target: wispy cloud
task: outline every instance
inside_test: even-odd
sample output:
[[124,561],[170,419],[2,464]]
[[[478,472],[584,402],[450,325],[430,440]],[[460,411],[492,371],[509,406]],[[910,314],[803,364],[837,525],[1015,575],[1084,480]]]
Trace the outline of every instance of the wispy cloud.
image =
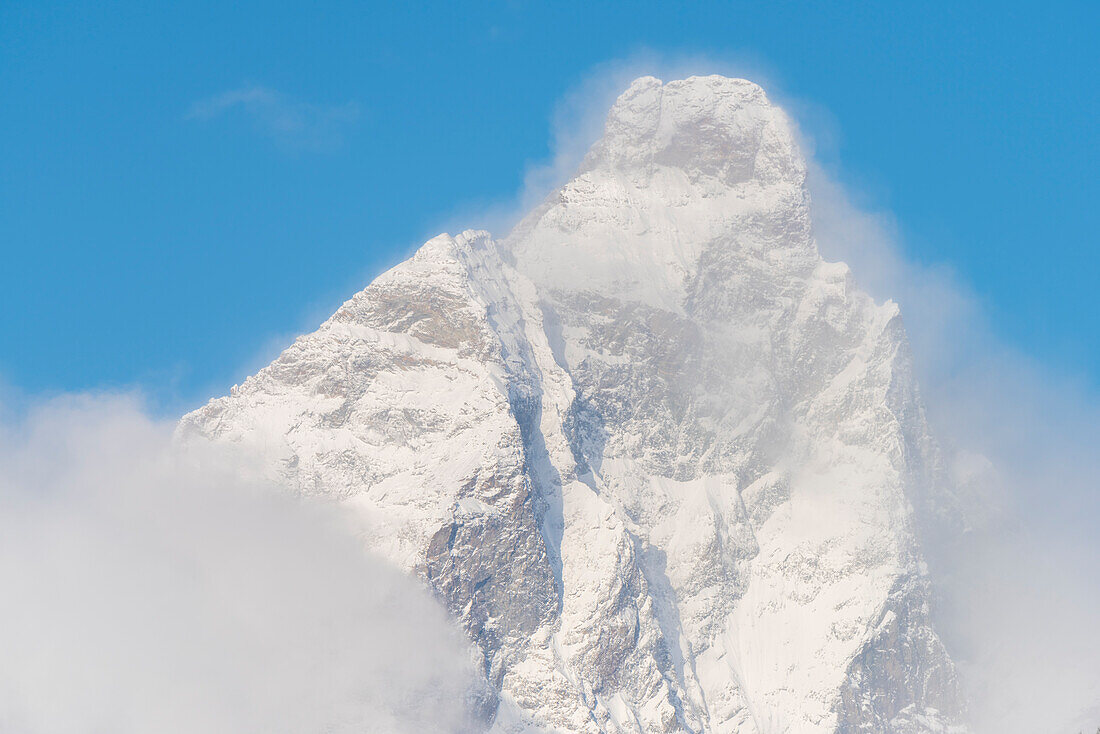
[[320,105],[299,100],[271,88],[260,86],[246,86],[230,90],[193,103],[187,115],[190,120],[209,121],[234,115],[242,116],[250,120],[255,129],[280,144],[298,148],[321,149],[339,146],[349,126],[359,118],[360,111],[354,101],[338,105]]
[[1089,386],[1004,343],[994,335],[980,299],[950,267],[922,265],[907,257],[899,226],[889,212],[868,211],[828,172],[811,159],[810,187],[818,242],[825,257],[847,261],[857,281],[879,299],[891,297],[901,305],[930,422],[944,446],[949,469],[958,477],[982,467],[976,478],[985,489],[987,519],[959,542],[926,549],[941,580],[940,630],[961,669],[969,691],[975,731],[1007,733],[1092,731],[1100,719],[1100,673],[1094,663],[1100,656],[1100,630],[1094,622],[1100,603],[1100,541],[1100,459],[1096,451],[1096,426],[1100,419],[1100,400]]

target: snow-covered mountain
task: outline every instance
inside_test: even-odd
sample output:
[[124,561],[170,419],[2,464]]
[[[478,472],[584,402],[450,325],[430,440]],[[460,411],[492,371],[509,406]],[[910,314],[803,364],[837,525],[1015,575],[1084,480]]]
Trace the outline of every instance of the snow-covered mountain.
[[750,81],[700,76],[668,83],[641,77],[618,99],[578,174],[500,241],[483,231],[439,236],[349,300],[326,322],[232,392],[184,418],[179,433],[238,443],[262,455],[270,475],[308,494],[334,498],[358,521],[367,546],[427,581],[461,622],[483,655],[486,675],[499,694],[485,714],[495,731],[800,733],[959,731],[963,708],[956,672],[929,619],[930,582],[921,549],[921,533],[957,512],[914,382],[904,329],[894,303],[877,304],[854,286],[845,264],[825,262],[815,248],[802,160],[786,116]]

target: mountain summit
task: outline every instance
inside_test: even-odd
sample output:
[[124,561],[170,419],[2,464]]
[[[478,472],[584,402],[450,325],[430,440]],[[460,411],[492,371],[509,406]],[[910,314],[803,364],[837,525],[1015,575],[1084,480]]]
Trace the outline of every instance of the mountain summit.
[[847,266],[823,261],[814,243],[803,162],[786,115],[749,81],[712,76],[667,82],[641,77],[618,100],[578,173],[499,242],[483,231],[439,236],[346,302],[330,319],[232,392],[184,418],[179,433],[238,443],[260,454],[270,476],[302,492],[333,498],[358,522],[366,545],[429,583],[478,647],[495,699],[485,705],[485,726],[496,732],[811,732],[959,732],[963,708],[955,670],[929,619],[929,578],[919,542],[924,527],[955,508],[914,382],[904,328],[893,303],[877,304],[853,285]]

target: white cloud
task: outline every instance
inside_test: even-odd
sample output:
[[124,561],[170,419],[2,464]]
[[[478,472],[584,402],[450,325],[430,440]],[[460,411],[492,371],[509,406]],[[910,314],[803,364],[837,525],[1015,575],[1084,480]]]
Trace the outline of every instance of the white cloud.
[[420,584],[366,554],[329,508],[293,499],[258,481],[241,460],[200,445],[184,450],[171,442],[171,423],[149,420],[131,398],[66,397],[36,406],[17,424],[3,427],[0,443],[0,730],[33,734],[247,732],[456,732],[469,730],[485,693],[471,648]]
[[300,101],[272,89],[260,86],[244,86],[195,102],[189,110],[188,119],[207,121],[239,112],[249,118],[257,130],[284,145],[307,148],[328,148],[339,144],[348,125],[358,119],[359,109],[354,103],[339,105],[318,105]]
[[1100,724],[1100,633],[1100,457],[1096,426],[1100,424],[1100,404],[1091,389],[996,339],[986,319],[981,302],[950,268],[921,266],[906,257],[896,224],[888,213],[862,211],[837,181],[815,164],[809,178],[819,245],[825,257],[847,261],[856,279],[877,298],[891,297],[901,304],[930,421],[957,474],[977,466],[988,506],[974,508],[985,523],[959,542],[927,549],[941,580],[940,631],[963,672],[977,732],[1003,734],[1092,731]]

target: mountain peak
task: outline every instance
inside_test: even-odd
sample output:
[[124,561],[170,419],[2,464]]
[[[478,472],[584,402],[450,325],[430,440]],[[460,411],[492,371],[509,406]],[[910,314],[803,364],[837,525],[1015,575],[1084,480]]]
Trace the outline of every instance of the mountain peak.
[[593,147],[585,161],[584,171],[605,166],[618,170],[652,170],[655,166],[680,169],[693,176],[711,177],[731,185],[755,179],[768,183],[784,181],[800,185],[804,174],[804,165],[794,140],[789,119],[779,108],[771,104],[762,88],[755,83],[742,79],[712,75],[696,76],[665,83],[651,76],[640,77],[618,98],[608,115],[603,138]]
[[788,119],[752,82],[702,76],[668,83],[643,76],[619,98],[583,168],[498,244],[482,231],[439,236],[351,299],[330,319],[238,389],[184,419],[181,431],[257,449],[272,477],[304,493],[329,497],[346,509],[369,547],[427,582],[476,644],[496,697],[486,705],[484,726],[496,734],[548,729],[576,734],[634,731],[762,734],[953,731],[962,709],[955,670],[928,616],[930,589],[915,528],[923,508],[950,507],[933,438],[924,420],[895,310],[855,290],[844,266],[824,263],[814,244],[802,164]]
[[810,232],[804,165],[787,116],[769,101],[760,86],[741,79],[707,76],[668,82],[641,76],[621,95],[608,113],[603,137],[592,146],[578,174],[523,220],[507,238],[506,247],[526,274],[541,285],[554,289],[575,288],[657,306],[675,312],[684,307],[693,284],[713,269],[749,253],[769,252],[770,268],[805,277],[818,260]]

